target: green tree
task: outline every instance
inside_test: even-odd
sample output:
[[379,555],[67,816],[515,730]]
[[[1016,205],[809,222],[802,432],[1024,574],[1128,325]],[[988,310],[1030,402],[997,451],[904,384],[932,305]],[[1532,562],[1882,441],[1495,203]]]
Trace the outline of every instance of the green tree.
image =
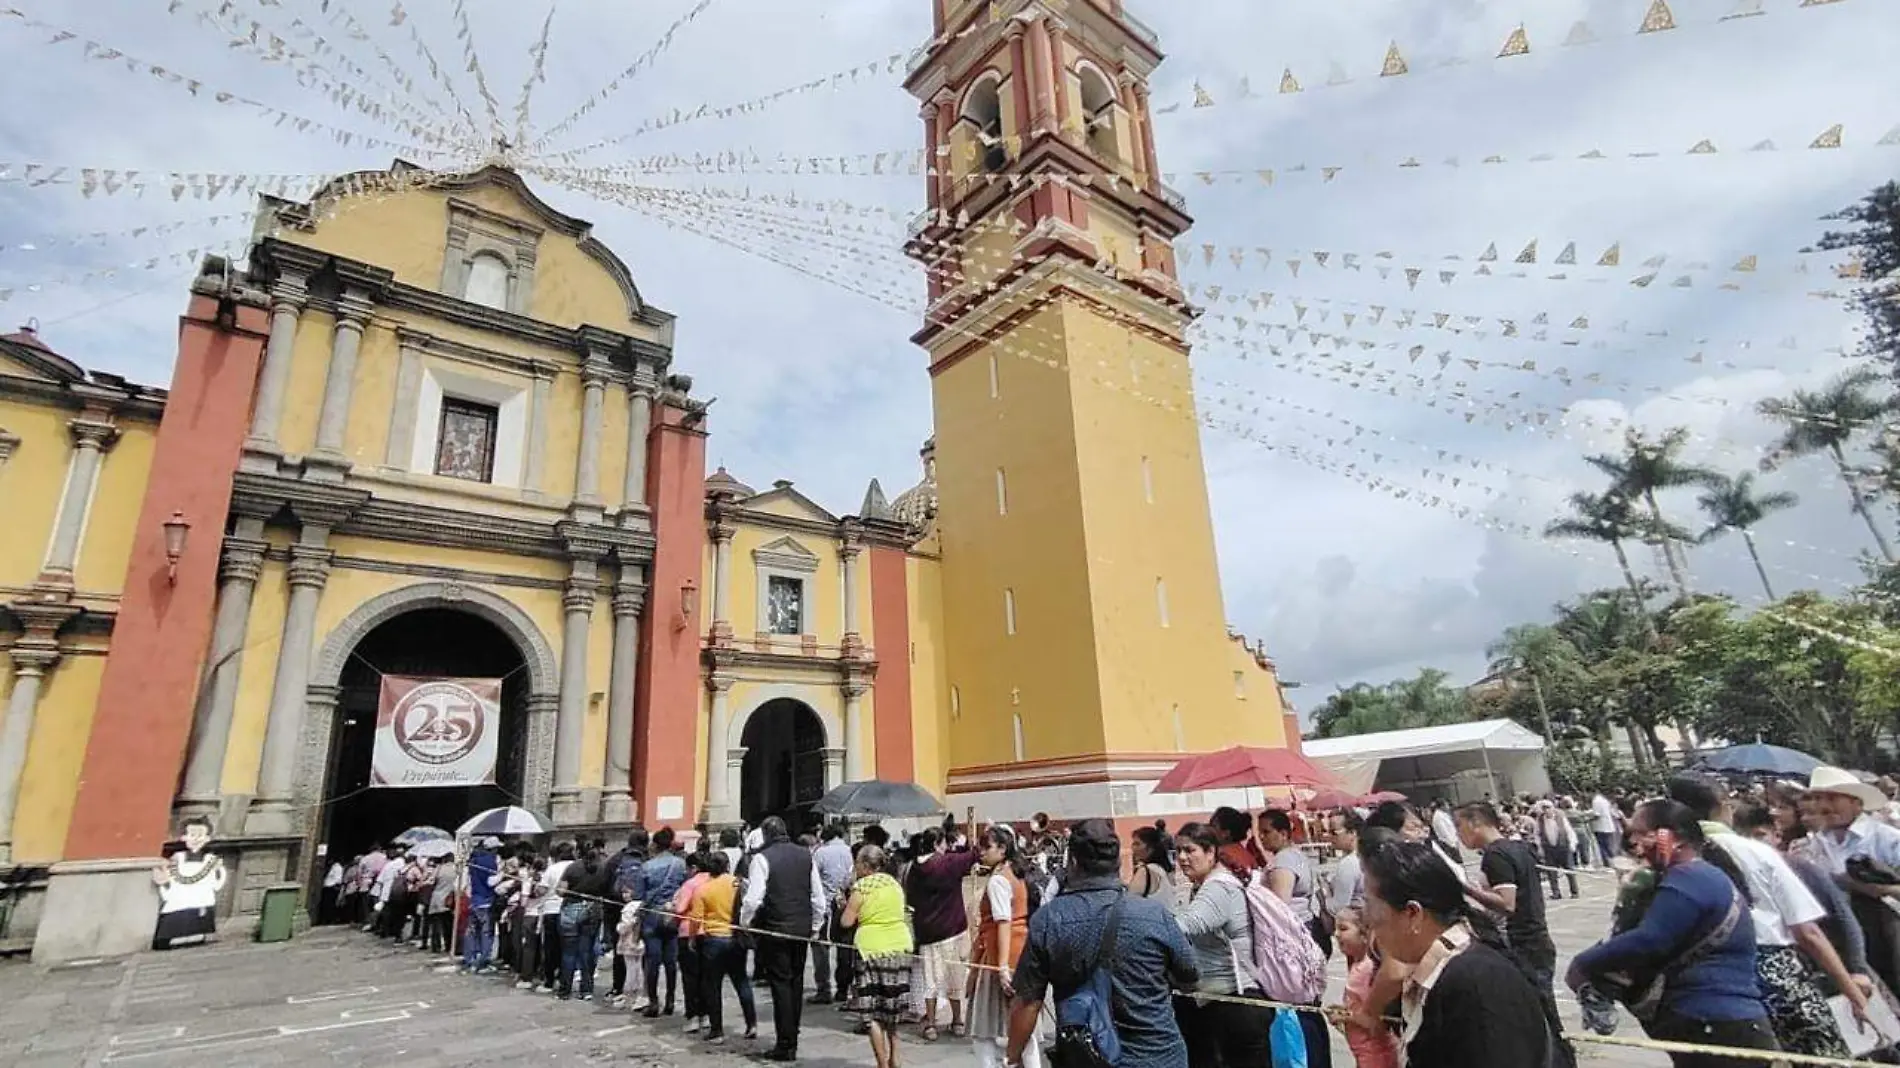
[[[1568,500],[1572,514],[1552,521],[1545,527],[1545,537],[1591,540],[1609,545],[1613,550],[1623,577],[1638,610],[1647,621],[1646,596],[1629,562],[1623,543],[1643,537],[1647,522],[1636,512],[1629,497],[1614,492],[1598,495],[1579,492],[1571,494]],[[1654,630],[1652,622],[1648,628],[1653,636]]]
[[1426,668],[1412,678],[1375,685],[1360,683],[1339,689],[1312,713],[1313,735],[1322,738],[1333,738],[1470,721],[1474,705],[1463,690],[1448,684],[1449,675],[1441,670]]
[[1586,462],[1611,477],[1613,494],[1641,501],[1647,510],[1649,536],[1660,546],[1678,596],[1689,597],[1686,562],[1680,551],[1681,543],[1688,540],[1686,533],[1665,521],[1657,499],[1658,490],[1710,484],[1721,476],[1711,469],[1687,463],[1681,455],[1689,440],[1688,429],[1676,426],[1652,442],[1634,428],[1626,432],[1623,453],[1588,456]]
[[1869,330],[1860,354],[1886,364],[1890,375],[1900,378],[1900,300],[1900,241],[1900,183],[1890,181],[1875,188],[1855,204],[1825,218],[1853,224],[1848,230],[1826,232],[1818,243],[1823,250],[1851,250],[1859,276],[1870,281],[1854,295],[1853,303],[1868,318]]
[[1787,398],[1768,398],[1758,403],[1758,410],[1767,418],[1785,425],[1783,436],[1761,466],[1770,471],[1786,460],[1824,453],[1832,459],[1840,478],[1849,491],[1852,510],[1864,520],[1883,558],[1891,563],[1896,557],[1866,503],[1845,451],[1861,431],[1871,428],[1896,406],[1892,399],[1875,395],[1874,386],[1882,380],[1880,373],[1868,365],[1842,372],[1817,391],[1796,390]]
[[1510,628],[1484,651],[1492,673],[1515,683],[1528,682],[1534,700],[1538,727],[1548,745],[1556,742],[1547,688],[1567,693],[1584,671],[1581,660],[1575,647],[1552,626],[1537,624],[1523,624]]
[[1738,532],[1742,538],[1768,599],[1773,602],[1775,595],[1750,529],[1771,514],[1793,507],[1799,500],[1793,493],[1779,491],[1755,495],[1752,473],[1744,472],[1732,478],[1718,477],[1698,498],[1698,503],[1712,523],[1698,538],[1698,543],[1707,544],[1730,530]]
[[1629,598],[1620,591],[1599,591],[1571,604],[1557,604],[1553,628],[1577,651],[1585,671],[1576,692],[1576,707],[1597,740],[1602,759],[1611,760],[1610,729],[1619,723],[1627,729],[1632,752],[1641,765],[1649,763],[1654,748],[1641,736],[1634,721],[1629,718],[1616,685],[1616,673],[1607,667],[1625,652],[1659,646],[1661,638],[1645,605],[1648,593],[1639,583],[1635,585]]

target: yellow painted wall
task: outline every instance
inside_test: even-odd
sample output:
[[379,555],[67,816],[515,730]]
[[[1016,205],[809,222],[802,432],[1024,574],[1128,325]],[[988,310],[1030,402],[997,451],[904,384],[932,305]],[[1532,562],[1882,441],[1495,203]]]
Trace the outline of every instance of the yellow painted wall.
[[5,501],[7,521],[0,524],[0,585],[24,587],[33,582],[41,567],[69,469],[73,443],[65,423],[77,413],[10,397],[0,397],[0,428],[22,439],[9,460],[0,466],[0,499]]
[[284,451],[290,454],[306,454],[314,450],[317,428],[335,330],[335,317],[326,310],[307,308],[299,317],[285,402],[279,423],[278,440]]
[[[842,564],[836,538],[802,532],[791,532],[759,524],[742,523],[737,526],[731,550],[732,590],[730,604],[734,632],[741,643],[750,641],[755,634],[765,629],[758,610],[759,579],[753,551],[788,536],[818,558],[818,568],[810,577],[809,602],[806,606],[805,633],[815,635],[820,646],[836,646],[842,642]],[[869,580],[867,563],[861,559],[858,595],[861,629],[869,635]]]
[[[936,374],[933,383],[942,548],[943,649],[949,666],[947,683],[958,689],[960,714],[950,733],[949,762],[952,767],[1007,762],[1014,758],[1012,714],[1022,714],[1026,756],[1035,759],[1102,751],[1100,700],[1089,598],[1089,548],[1085,542],[1069,375],[1062,371],[1006,354],[1008,388],[990,398],[986,354],[977,351]],[[1044,346],[1061,337],[1061,311],[1046,307],[1000,338],[1000,347]],[[1006,468],[1010,514],[998,516],[994,472]],[[1014,590],[1018,633],[1005,633],[1005,588]]]
[[371,469],[385,462],[391,415],[397,386],[400,357],[395,325],[403,319],[379,317],[371,322],[362,339],[354,378],[350,410],[345,433],[345,455],[356,465]]
[[[25,864],[47,863],[62,858],[67,829],[76,796],[75,787],[84,758],[105,661],[102,646],[85,655],[65,655],[43,680],[15,811],[13,860]],[[12,671],[5,672],[8,694],[15,683]],[[0,716],[4,716],[5,703],[0,703]]]

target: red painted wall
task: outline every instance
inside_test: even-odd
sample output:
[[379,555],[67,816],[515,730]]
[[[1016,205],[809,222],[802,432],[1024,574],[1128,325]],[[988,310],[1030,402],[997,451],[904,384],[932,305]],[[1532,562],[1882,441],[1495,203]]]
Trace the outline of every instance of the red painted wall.
[[896,548],[876,547],[869,549],[873,628],[870,642],[878,657],[874,704],[876,775],[881,780],[903,782],[914,781],[914,749],[912,731],[911,671],[906,552]]
[[[648,595],[636,687],[632,784],[639,819],[653,830],[665,823],[687,828],[697,817],[701,801],[694,789],[698,763],[695,736],[703,686],[700,664],[702,617],[710,602],[711,591],[699,591],[701,608],[681,626],[683,587],[699,584],[706,543],[704,511],[705,430],[681,425],[686,412],[660,405],[649,442],[647,499],[651,508],[656,547],[648,579]],[[671,795],[685,799],[681,818],[661,820],[657,799]]]
[[[169,396],[159,430],[64,852],[68,861],[156,856],[169,834],[170,812],[189,738],[202,661],[212,632],[222,535],[267,330],[266,309],[236,305],[234,327],[219,326],[217,298],[193,295],[180,327],[179,349]],[[191,528],[174,584],[169,580],[162,525],[174,511],[182,512]]]

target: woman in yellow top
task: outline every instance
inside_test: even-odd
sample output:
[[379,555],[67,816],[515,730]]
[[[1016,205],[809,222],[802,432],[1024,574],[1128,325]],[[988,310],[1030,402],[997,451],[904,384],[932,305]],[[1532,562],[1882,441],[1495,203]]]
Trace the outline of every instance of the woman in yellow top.
[[699,992],[696,1000],[705,1017],[705,1037],[713,1044],[724,1044],[722,983],[729,979],[737,994],[746,1026],[745,1038],[756,1038],[757,1016],[751,986],[744,973],[744,951],[734,945],[733,932],[738,906],[737,881],[728,870],[728,857],[716,849],[702,858],[706,880],[692,897],[688,913],[694,932],[694,952],[698,960]]
[[860,846],[855,858],[855,877],[842,917],[842,927],[856,929],[854,945],[860,957],[859,974],[851,992],[848,1010],[862,1015],[869,1023],[869,1037],[877,1068],[898,1068],[898,1022],[909,1011],[911,958],[914,947],[902,886],[883,870],[886,858],[883,848],[868,843]]

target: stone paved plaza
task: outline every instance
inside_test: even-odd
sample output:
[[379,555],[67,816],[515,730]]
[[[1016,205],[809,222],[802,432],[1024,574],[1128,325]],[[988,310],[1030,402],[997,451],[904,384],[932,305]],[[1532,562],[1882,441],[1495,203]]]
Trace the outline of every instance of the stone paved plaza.
[[[422,951],[390,947],[353,931],[324,928],[284,944],[233,943],[138,957],[126,962],[41,970],[21,960],[0,965],[0,1064],[21,1068],[229,1064],[255,1066],[364,1065],[399,1056],[403,1068],[493,1065],[567,1066],[642,1063],[671,1066],[709,1057],[737,1066],[752,1044],[735,1039],[721,1052],[681,1034],[678,1017],[651,1021],[598,1003],[566,1002],[517,990],[499,978],[466,978]],[[808,1007],[800,1059],[814,1065],[871,1064],[867,1046],[832,1009]],[[1563,960],[1595,939],[1605,923],[1610,897],[1606,879],[1585,877],[1585,899],[1552,903],[1552,925]],[[904,1048],[903,1061],[918,1068],[975,1064],[965,1043],[947,1038],[933,1045],[911,1040]],[[1584,1056],[1599,1064],[1666,1065],[1661,1055],[1587,1047]],[[769,997],[759,987],[760,1007],[769,1044]],[[1335,1065],[1350,1066],[1350,1056],[1336,1039]],[[1337,997],[1341,972],[1335,960],[1333,994]],[[1565,1001],[1566,1014],[1575,1026],[1575,1004]],[[737,1006],[728,1004],[728,1021],[737,1020]]]

